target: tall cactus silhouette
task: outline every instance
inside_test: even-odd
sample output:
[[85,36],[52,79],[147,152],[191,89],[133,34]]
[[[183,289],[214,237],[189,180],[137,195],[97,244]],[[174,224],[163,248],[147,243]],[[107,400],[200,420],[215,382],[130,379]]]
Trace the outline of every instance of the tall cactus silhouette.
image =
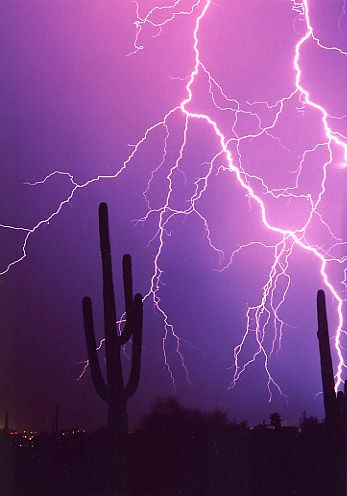
[[326,421],[329,423],[333,423],[338,419],[336,418],[337,412],[337,399],[334,384],[334,378],[331,354],[329,338],[328,322],[327,317],[325,295],[323,290],[319,290],[317,294],[317,304],[318,326],[318,330],[317,335],[319,343],[321,370],[323,390],[323,396]]
[[322,380],[325,415],[326,424],[331,437],[329,451],[331,465],[328,470],[335,474],[332,483],[335,485],[331,493],[337,496],[347,496],[347,398],[347,380],[344,384],[344,392],[340,391],[336,394],[335,389],[329,338],[328,322],[326,308],[325,295],[323,290],[319,290],[317,294],[318,332]]
[[[101,203],[99,207],[99,223],[100,249],[102,262],[103,286],[104,328],[106,364],[106,380],[104,380],[98,358],[91,298],[86,296],[82,301],[85,336],[92,379],[96,390],[101,399],[107,403],[108,407],[107,425],[109,431],[119,438],[124,438],[128,431],[127,404],[128,400],[135,392],[138,386],[140,375],[142,336],[143,312],[142,296],[138,293],[133,298],[131,258],[129,254],[123,256],[123,278],[125,302],[126,321],[122,332],[117,332],[117,321],[112,269],[112,259],[111,254],[107,203]],[[124,381],[121,357],[121,347],[132,339],[132,355],[130,375],[126,385]]]

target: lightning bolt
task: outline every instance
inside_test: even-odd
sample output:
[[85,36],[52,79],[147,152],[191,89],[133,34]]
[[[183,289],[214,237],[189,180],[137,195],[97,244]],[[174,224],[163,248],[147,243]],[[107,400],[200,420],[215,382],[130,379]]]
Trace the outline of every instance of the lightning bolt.
[[338,26],[339,30],[341,30],[343,17],[344,17],[346,13],[346,9],[347,5],[346,4],[346,0],[343,0],[342,8],[341,13],[338,19]]
[[[171,322],[160,293],[165,271],[162,265],[162,258],[173,220],[178,217],[196,216],[200,221],[210,248],[220,259],[220,271],[228,270],[241,251],[255,249],[264,250],[271,255],[271,263],[263,284],[259,301],[248,307],[245,317],[245,326],[240,342],[234,349],[232,366],[233,374],[229,387],[233,388],[243,373],[258,360],[262,361],[266,375],[269,402],[274,391],[287,398],[271,371],[271,358],[281,347],[285,323],[280,314],[291,284],[289,270],[292,254],[297,250],[309,253],[319,264],[322,283],[331,294],[338,320],[334,340],[337,362],[335,381],[337,391],[343,381],[343,369],[347,366],[343,356],[343,340],[346,335],[344,330],[343,309],[344,299],[338,285],[347,288],[347,268],[343,269],[344,279],[337,284],[332,281],[328,270],[331,264],[346,265],[347,257],[334,257],[333,253],[347,244],[331,228],[319,209],[326,192],[328,175],[334,161],[335,154],[341,153],[347,167],[347,137],[332,128],[331,123],[346,116],[331,116],[323,105],[314,100],[303,82],[303,70],[301,65],[302,47],[312,42],[321,50],[334,52],[343,58],[347,53],[338,47],[327,45],[316,36],[311,20],[308,0],[290,2],[295,15],[294,28],[303,32],[296,42],[291,62],[293,78],[291,92],[275,102],[259,101],[240,102],[228,96],[226,90],[217,80],[204,62],[199,43],[199,32],[212,4],[212,0],[197,0],[185,8],[180,0],[165,5],[153,7],[143,14],[139,3],[135,1],[135,37],[129,56],[137,56],[145,48],[141,40],[147,32],[158,38],[169,23],[174,23],[179,17],[186,16],[193,18],[192,45],[194,60],[190,75],[179,79],[185,82],[185,97],[160,120],[145,130],[140,140],[132,148],[127,158],[114,174],[95,177],[83,183],[77,183],[69,172],[54,171],[43,179],[29,185],[37,187],[62,175],[71,185],[70,192],[52,213],[33,227],[1,225],[4,229],[18,230],[24,237],[21,256],[7,265],[2,271],[2,276],[27,256],[26,249],[30,239],[41,226],[52,221],[78,192],[101,180],[115,180],[128,169],[134,157],[152,134],[164,131],[162,154],[161,160],[151,173],[143,194],[148,210],[138,222],[144,224],[151,218],[156,219],[156,233],[148,243],[156,243],[152,275],[144,301],[150,301],[163,321],[162,349],[165,365],[172,383],[175,388],[175,375],[167,350],[168,339],[174,340],[176,353],[189,384],[189,372],[182,349],[183,340]],[[276,135],[278,124],[290,105],[295,105],[296,112],[303,114],[310,110],[320,122],[324,138],[297,157],[298,165],[292,172],[293,182],[285,187],[273,188],[260,176],[249,172],[243,157],[243,144],[265,137],[288,152],[291,152],[282,139]],[[222,174],[237,184],[246,197],[258,223],[276,238],[276,242],[269,244],[256,240],[239,245],[227,260],[224,252],[214,241],[207,217],[200,210],[201,200],[208,189],[211,177]],[[190,124],[195,121],[205,125],[217,150],[207,163],[200,164],[205,172],[193,182],[193,191],[184,208],[178,208],[174,201],[176,179],[180,174],[187,181],[182,165],[189,138]],[[295,229],[273,222],[268,200],[302,201],[305,218]],[[318,192],[302,192],[301,181],[307,161],[311,158],[317,161],[318,152],[324,152],[325,156],[319,171],[320,183]],[[161,206],[152,206],[150,194],[155,177],[167,169],[166,193]],[[195,87],[200,82],[206,83],[208,100],[213,112],[197,112],[195,100]],[[310,243],[310,228],[317,221],[331,238],[331,244],[328,248]],[[176,150],[176,159],[170,164],[168,153],[173,123],[182,122],[180,143]],[[227,136],[213,115],[227,113],[232,123]],[[239,123],[245,118],[252,124],[250,132],[244,133]],[[248,341],[255,351],[249,355],[244,348]],[[80,379],[89,365],[86,360]],[[345,12],[344,1],[339,27]],[[125,321],[122,315],[119,326]]]

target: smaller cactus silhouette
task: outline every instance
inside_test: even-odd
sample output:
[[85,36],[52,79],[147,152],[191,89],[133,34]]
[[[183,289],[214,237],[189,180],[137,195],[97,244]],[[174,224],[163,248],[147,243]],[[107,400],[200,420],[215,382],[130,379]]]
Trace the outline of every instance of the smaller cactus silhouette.
[[[117,325],[116,308],[113,281],[107,203],[101,203],[99,207],[99,228],[103,278],[104,326],[106,362],[106,382],[103,378],[97,352],[91,297],[85,297],[82,302],[85,334],[90,368],[93,382],[96,390],[101,399],[107,403],[108,407],[107,427],[110,432],[121,438],[125,437],[128,431],[127,408],[127,401],[135,392],[138,386],[140,375],[142,339],[143,311],[142,296],[138,293],[133,298],[131,259],[130,255],[123,255],[123,278],[125,302],[126,321],[122,333],[117,333]],[[121,347],[132,339],[132,355],[130,375],[126,385],[124,381],[121,358]]]
[[318,334],[317,335],[319,343],[321,368],[325,414],[327,423],[334,425],[338,424],[342,426],[346,423],[347,405],[347,380],[344,384],[344,392],[340,391],[336,394],[335,389],[334,378],[329,337],[329,333],[326,306],[325,294],[323,290],[319,290],[317,294]]
[[331,493],[337,496],[346,496],[347,479],[346,481],[347,457],[347,380],[344,384],[344,392],[339,391],[336,395],[330,347],[325,295],[323,290],[319,290],[317,294],[318,334],[320,356],[323,391],[323,395],[326,423],[330,437],[329,454],[332,461],[330,469],[334,471],[333,487]]
[[326,306],[325,295],[323,290],[319,290],[317,294],[318,334],[317,335],[319,343],[321,370],[323,390],[323,396],[326,419],[327,423],[333,423],[336,421],[337,409],[337,399],[335,391],[333,368],[330,348],[328,324]]

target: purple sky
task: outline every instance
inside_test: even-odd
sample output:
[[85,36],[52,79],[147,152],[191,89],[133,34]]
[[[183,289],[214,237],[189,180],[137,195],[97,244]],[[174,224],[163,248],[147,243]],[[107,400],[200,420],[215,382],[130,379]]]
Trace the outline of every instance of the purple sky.
[[[239,0],[211,2],[198,27],[199,72],[190,87],[193,96],[184,108],[189,117],[184,139],[185,115],[180,108],[168,115],[188,97],[187,88],[195,63],[194,30],[207,1],[178,1],[176,7],[157,9],[145,20],[154,6],[174,5],[174,1],[139,1],[138,8],[139,24],[136,30],[136,4],[131,1],[7,1],[1,6],[2,68],[2,149],[0,289],[1,332],[0,345],[0,412],[9,409],[12,426],[19,428],[50,429],[56,403],[61,404],[61,426],[81,425],[91,429],[105,422],[105,407],[92,387],[89,371],[78,382],[86,356],[80,301],[87,294],[93,298],[100,339],[103,335],[101,271],[98,247],[97,208],[100,201],[108,201],[118,308],[123,306],[120,272],[122,253],[133,254],[134,288],[146,295],[143,362],[140,387],[129,403],[131,425],[135,425],[156,398],[175,394],[185,405],[208,409],[220,407],[233,418],[258,422],[279,410],[288,422],[296,422],[302,411],[323,417],[318,350],[315,307],[316,289],[326,288],[332,338],[338,326],[338,298],[345,298],[345,198],[347,170],[343,168],[347,113],[347,18],[342,0],[309,1],[313,35],[300,47],[301,86],[333,117],[326,121],[339,143],[327,143],[320,109],[305,103],[305,94],[295,91],[294,47],[308,30],[300,5],[291,1]],[[316,208],[308,227],[295,238],[320,255],[265,227],[255,195],[263,203],[269,225],[289,231],[301,229]],[[326,274],[338,297],[329,292],[320,275],[322,260],[327,258]],[[226,140],[232,164],[222,151],[212,120]],[[240,376],[239,372],[258,350],[256,357]],[[347,341],[341,332],[341,355]],[[156,294],[151,293],[151,282],[159,288]],[[335,371],[339,360],[334,351]],[[324,194],[320,195],[325,172]],[[153,298],[161,299],[156,309]],[[238,354],[235,369],[234,348]],[[154,26],[165,22],[161,30]]]

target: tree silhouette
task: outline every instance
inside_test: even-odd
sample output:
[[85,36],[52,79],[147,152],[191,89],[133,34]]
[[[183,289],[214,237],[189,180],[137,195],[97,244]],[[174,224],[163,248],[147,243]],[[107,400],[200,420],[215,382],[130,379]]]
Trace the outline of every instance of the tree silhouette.
[[277,429],[281,428],[282,418],[280,414],[276,412],[275,412],[270,415],[270,425],[276,429]]
[[305,411],[303,413],[300,419],[300,428],[302,432],[317,432],[320,426],[318,418],[314,416],[307,416]]

